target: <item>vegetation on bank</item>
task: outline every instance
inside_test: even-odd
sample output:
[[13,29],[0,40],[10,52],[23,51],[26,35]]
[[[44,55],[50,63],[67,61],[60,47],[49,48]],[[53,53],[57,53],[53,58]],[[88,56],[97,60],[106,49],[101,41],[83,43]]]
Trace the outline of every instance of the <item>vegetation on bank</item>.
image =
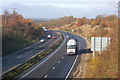
[[38,24],[34,24],[32,20],[30,19],[26,19],[20,14],[19,14],[15,11],[12,12],[14,13],[10,13],[6,10],[5,10],[3,15],[2,16],[2,52],[3,56],[4,56],[11,53],[16,51],[29,45],[33,43],[39,39],[40,38],[45,36],[45,32],[42,29]]
[[64,31],[76,34],[81,36],[82,35],[84,37],[90,42],[90,38],[93,37],[110,37],[111,39],[111,45],[107,48],[109,49],[105,51],[100,54],[98,53],[96,53],[96,55],[95,59],[92,59],[92,53],[91,56],[91,60],[88,61],[88,65],[86,66],[88,66],[85,78],[118,78],[118,17],[115,15],[106,16],[102,15],[97,16],[95,19],[88,19],[84,17],[83,18],[79,18],[75,19],[74,23],[67,24],[60,27],[49,27],[49,29],[58,30]]

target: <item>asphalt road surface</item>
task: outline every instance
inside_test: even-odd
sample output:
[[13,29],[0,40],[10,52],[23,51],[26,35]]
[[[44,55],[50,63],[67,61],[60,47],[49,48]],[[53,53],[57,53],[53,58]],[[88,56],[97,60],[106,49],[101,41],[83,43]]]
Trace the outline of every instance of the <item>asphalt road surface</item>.
[[35,43],[35,44],[29,46],[16,52],[6,56],[2,58],[2,64],[3,62],[2,66],[2,70],[3,74],[4,72],[9,70],[24,62],[32,57],[45,50],[49,47],[51,47],[49,46],[53,44],[53,42],[55,42],[59,37],[59,35],[53,32],[51,32],[52,35],[57,36],[57,39],[46,39],[44,43],[39,42],[41,41]]
[[[48,55],[42,60],[38,62],[38,63],[33,66],[28,70],[24,72],[20,75],[17,77],[21,79],[24,78],[68,78],[68,77],[70,73],[70,72],[74,66],[74,64],[75,64],[77,60],[80,55],[80,49],[84,49],[86,47],[86,43],[84,39],[83,38],[76,35],[64,32],[59,31],[63,34],[64,38],[63,42],[59,45],[60,46],[53,51],[53,52]],[[67,51],[66,48],[67,44],[66,46],[68,40],[70,39],[66,38],[67,35],[72,37],[73,38],[77,40],[77,45],[78,49],[77,47],[78,50],[77,55],[69,56],[70,55],[65,55],[66,51]]]

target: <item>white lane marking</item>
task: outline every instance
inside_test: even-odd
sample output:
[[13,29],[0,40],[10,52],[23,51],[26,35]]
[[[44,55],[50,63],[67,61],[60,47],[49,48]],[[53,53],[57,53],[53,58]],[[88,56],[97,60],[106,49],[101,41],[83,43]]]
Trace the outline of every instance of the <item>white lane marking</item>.
[[15,59],[12,59],[8,61],[6,62],[8,63],[14,60]]
[[78,54],[73,64],[66,77],[65,76],[65,80],[67,80],[67,79],[71,72],[78,58]]
[[23,56],[24,55],[21,55],[16,58],[19,58]]
[[57,62],[60,63],[60,61]]
[[48,75],[47,75],[43,78],[47,78]]
[[29,58],[28,60],[36,56],[44,51],[43,49],[42,51],[41,51],[35,55]]
[[49,45],[52,46],[54,44]]
[[63,56],[62,58],[64,58]]
[[52,54],[42,62],[31,70],[27,73],[21,77],[20,78],[19,80],[22,78],[23,78],[33,71],[41,65],[51,57],[64,45],[66,41],[66,39],[64,35],[63,34],[64,38],[64,42],[52,53],[54,54]]
[[26,52],[28,53],[24,53],[27,54],[31,52]]
[[52,45],[53,44],[49,45],[52,46]]
[[29,47],[24,48],[27,49],[31,47]]
[[33,51],[32,49],[31,51],[30,51],[24,54],[27,54]]
[[27,54],[31,52],[26,52],[28,53],[24,53]]
[[54,69],[55,69],[55,67],[51,68]]

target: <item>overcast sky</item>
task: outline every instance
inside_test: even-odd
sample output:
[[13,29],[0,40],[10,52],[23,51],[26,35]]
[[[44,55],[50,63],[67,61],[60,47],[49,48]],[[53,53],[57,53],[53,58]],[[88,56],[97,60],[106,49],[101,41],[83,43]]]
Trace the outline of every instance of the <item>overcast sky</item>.
[[97,16],[97,15],[104,14],[109,15],[116,14],[117,16],[117,8],[114,7],[115,3],[113,2],[118,3],[118,0],[0,0],[1,9],[0,10],[0,14],[2,14],[5,9],[9,10],[10,12],[15,8],[18,13],[23,15],[24,17],[29,18],[58,18],[66,16],[82,17],[84,16],[89,18],[93,18]]

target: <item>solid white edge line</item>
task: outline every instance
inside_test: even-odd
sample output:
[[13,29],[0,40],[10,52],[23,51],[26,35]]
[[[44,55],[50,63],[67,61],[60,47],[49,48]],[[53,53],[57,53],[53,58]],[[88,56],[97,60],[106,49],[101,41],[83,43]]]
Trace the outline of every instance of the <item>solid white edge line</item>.
[[47,78],[48,75],[47,75],[43,78]]
[[35,67],[30,71],[21,77],[20,78],[19,80],[23,78],[29,74],[30,73],[41,65],[47,60],[55,54],[62,46],[65,42],[66,40],[65,36],[63,34],[64,38],[64,42],[52,53],[54,54],[52,54],[42,62],[38,65]]
[[79,55],[77,55],[75,60],[73,64],[66,77],[65,76],[65,80],[67,80],[67,79],[71,72],[77,60],[78,56]]
[[60,61],[57,62],[60,63]]
[[52,68],[55,69],[55,67]]

